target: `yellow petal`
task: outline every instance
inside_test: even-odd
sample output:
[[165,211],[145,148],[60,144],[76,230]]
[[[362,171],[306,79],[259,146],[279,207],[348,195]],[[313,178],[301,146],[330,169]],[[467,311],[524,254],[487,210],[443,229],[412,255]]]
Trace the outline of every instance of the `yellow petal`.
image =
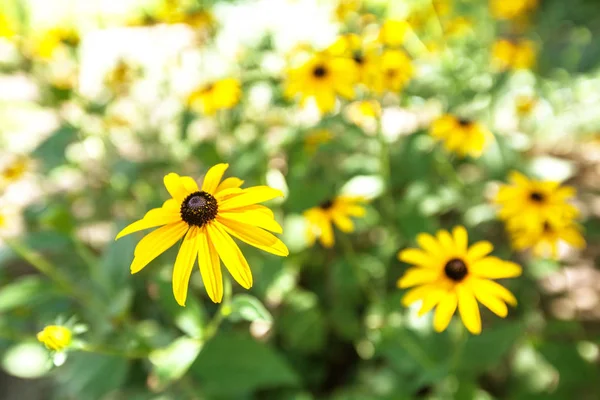
[[437,288],[430,291],[424,299],[421,307],[418,313],[418,316],[422,316],[434,308],[444,297],[448,292],[448,290],[440,288]]
[[463,254],[466,252],[468,243],[468,235],[466,229],[462,226],[458,226],[453,229],[453,236],[456,246],[461,254]]
[[188,176],[183,176],[181,177],[180,178],[180,183],[183,187],[186,193],[185,196],[199,191],[199,188],[197,182],[192,178]]
[[445,330],[449,324],[457,306],[457,298],[456,294],[452,291],[450,291],[442,298],[437,306],[435,313],[433,322],[434,328],[437,332],[441,332]]
[[210,242],[206,227],[203,227],[198,236],[198,261],[201,274],[207,293],[212,301],[219,304],[222,300],[223,294],[223,284],[219,257],[214,245]]
[[175,244],[187,231],[189,227],[185,222],[182,221],[164,226],[150,233],[140,240],[134,251],[135,256],[130,268],[132,274],[138,272],[159,255]]
[[455,254],[457,249],[456,248],[453,240],[452,237],[448,231],[444,230],[439,230],[436,234],[438,240],[443,250],[444,250],[447,255],[453,255]]
[[474,275],[484,278],[495,279],[510,278],[520,276],[522,272],[522,268],[516,263],[504,261],[496,257],[486,257],[469,265],[469,271]]
[[432,254],[439,254],[443,252],[443,250],[441,246],[434,236],[427,233],[421,233],[417,235],[416,240],[420,247],[426,252]]
[[234,212],[220,212],[218,216],[233,221],[235,221],[269,230],[276,233],[282,233],[282,228],[273,218],[261,210],[250,210],[238,211],[239,209]]
[[472,263],[486,256],[493,250],[493,246],[490,242],[486,241],[479,241],[474,244],[468,249],[467,254],[467,258],[470,263]]
[[404,306],[408,306],[417,301],[422,300],[428,296],[430,292],[437,290],[436,285],[426,284],[421,286],[416,287],[410,290],[404,295],[402,299],[402,303]]
[[354,231],[354,224],[349,218],[342,214],[338,212],[333,212],[332,215],[332,219],[336,226],[343,232],[349,233]]
[[228,168],[229,164],[224,163],[220,163],[210,168],[206,174],[204,180],[202,187],[202,191],[212,194],[214,194],[221,181],[223,175],[227,168]]
[[477,302],[473,293],[470,289],[468,285],[462,284],[456,287],[458,299],[458,308],[462,320],[467,329],[473,334],[481,334],[481,321],[479,309]]
[[173,291],[175,299],[179,305],[184,306],[186,301],[190,277],[198,251],[198,227],[192,226],[188,231],[179,250],[174,266],[172,280]]
[[177,202],[181,203],[189,193],[184,186],[179,175],[175,173],[168,173],[164,178],[164,184],[166,188],[169,193]]
[[507,316],[508,312],[507,306],[504,302],[494,295],[483,289],[484,288],[477,284],[477,280],[470,285],[477,300],[491,311],[497,315],[503,318]]
[[224,226],[226,232],[235,237],[253,246],[276,255],[283,256],[289,255],[289,251],[282,241],[270,233],[265,231],[260,228],[225,218],[219,215],[216,220]]
[[406,272],[398,281],[398,288],[407,288],[413,286],[420,285],[425,283],[429,283],[433,281],[439,277],[439,272],[431,269],[419,268],[409,268]]
[[170,210],[162,208],[156,208],[147,212],[142,219],[132,223],[118,233],[115,239],[116,240],[131,233],[163,225],[171,224],[181,220],[181,217],[179,211],[174,212]]
[[485,279],[476,279],[472,284],[473,287],[477,286],[478,291],[483,292],[488,294],[499,298],[504,301],[508,304],[513,306],[517,304],[517,300],[511,292],[499,284],[493,281]]
[[232,198],[223,201],[219,203],[219,210],[221,212],[259,203],[270,200],[276,197],[281,197],[284,195],[281,191],[265,186],[257,186],[246,189],[244,189],[242,193]]
[[252,278],[252,274],[248,264],[240,249],[230,236],[225,232],[220,223],[212,222],[206,225],[210,241],[214,246],[220,258],[234,279],[243,287],[247,289],[251,287],[253,282]]
[[229,177],[231,178],[227,178],[220,183],[217,187],[215,191],[215,193],[219,193],[221,191],[226,189],[237,188],[241,187],[241,186],[244,182],[244,181],[238,178],[234,177]]
[[430,255],[419,249],[410,248],[400,251],[398,254],[398,259],[403,262],[416,265],[433,268],[437,266],[437,264],[433,258]]

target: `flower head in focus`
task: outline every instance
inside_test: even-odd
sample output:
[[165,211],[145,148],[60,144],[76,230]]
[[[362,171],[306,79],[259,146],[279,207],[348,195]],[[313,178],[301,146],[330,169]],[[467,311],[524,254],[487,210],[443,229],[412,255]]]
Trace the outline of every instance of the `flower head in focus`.
[[429,132],[436,140],[444,142],[444,146],[447,151],[455,153],[460,157],[464,157],[468,156],[475,157],[479,157],[493,137],[491,133],[482,125],[476,121],[447,114],[434,121]]
[[203,86],[191,93],[188,98],[188,102],[191,108],[207,115],[214,115],[217,111],[231,109],[239,103],[242,94],[240,81],[233,78],[225,78],[208,84]]
[[310,245],[314,244],[316,237],[324,247],[331,248],[334,244],[333,223],[344,233],[349,233],[354,231],[354,225],[352,221],[349,217],[362,217],[365,213],[365,208],[360,204],[365,202],[364,198],[357,196],[344,196],[342,195],[325,201],[318,206],[312,208],[304,212],[304,216],[307,222],[307,229],[306,231],[307,239]]
[[325,53],[318,53],[298,67],[288,70],[287,84],[285,90],[286,97],[292,98],[299,94],[303,105],[308,99],[314,99],[319,109],[323,114],[334,110],[337,95],[350,99],[354,97],[354,86],[358,77],[358,72],[353,60],[346,57],[340,57]]
[[523,39],[517,40],[500,39],[495,42],[492,49],[493,63],[499,70],[514,69],[530,69],[535,65],[536,59],[536,49],[534,44],[532,41]]
[[37,338],[39,342],[43,343],[49,350],[58,351],[62,351],[69,347],[71,343],[72,339],[72,333],[70,329],[64,326],[54,325],[49,325],[37,334]]
[[438,231],[435,237],[426,233],[419,234],[416,239],[421,248],[411,248],[400,251],[398,257],[400,261],[413,265],[398,281],[399,288],[412,288],[403,296],[402,303],[407,306],[418,301],[422,301],[419,315],[423,315],[435,307],[434,328],[438,333],[445,330],[457,308],[464,324],[471,333],[478,335],[481,331],[481,320],[478,301],[497,315],[503,318],[509,313],[506,304],[516,305],[516,298],[506,289],[491,279],[516,278],[522,271],[519,265],[489,255],[493,249],[492,243],[485,241],[479,241],[468,247],[468,235],[464,226],[456,226],[451,233],[445,230]]
[[174,296],[179,305],[185,305],[189,281],[196,258],[198,262],[205,287],[211,300],[216,303],[222,302],[223,286],[220,264],[221,260],[233,277],[242,287],[249,289],[253,283],[251,270],[244,256],[232,236],[255,247],[279,256],[288,256],[288,250],[284,243],[268,231],[281,233],[282,229],[269,208],[258,204],[284,195],[279,191],[266,186],[258,186],[242,189],[243,180],[232,177],[221,180],[229,164],[218,164],[208,170],[201,189],[193,178],[172,173],[165,176],[164,183],[172,198],[164,202],[162,207],[149,210],[143,218],[127,226],[117,235],[116,239],[141,230],[160,227],[147,235],[136,245],[130,273],[137,273],[153,260],[183,238],[174,266],[172,281]]

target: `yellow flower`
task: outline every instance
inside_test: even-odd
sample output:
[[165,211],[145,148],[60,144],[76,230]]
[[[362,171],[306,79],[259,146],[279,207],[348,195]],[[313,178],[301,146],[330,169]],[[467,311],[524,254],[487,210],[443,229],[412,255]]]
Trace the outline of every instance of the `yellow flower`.
[[360,127],[364,130],[371,130],[376,127],[377,121],[381,114],[381,107],[378,101],[372,100],[364,100],[351,103],[346,109],[347,118],[354,124]]
[[385,50],[381,57],[379,73],[374,82],[370,82],[369,86],[377,93],[381,93],[385,91],[397,92],[403,89],[414,75],[414,68],[411,60],[405,52],[399,49]]
[[533,42],[528,40],[519,40],[513,41],[505,39],[500,39],[495,42],[492,49],[493,63],[498,69],[529,69],[534,66],[536,59],[536,50]]
[[61,351],[67,348],[71,344],[72,334],[71,330],[64,326],[50,325],[45,327],[42,331],[37,334],[37,339],[42,343],[49,349],[55,351]]
[[314,153],[320,145],[330,142],[333,138],[333,134],[329,130],[325,129],[319,129],[311,132],[306,135],[304,142],[306,151],[310,153]]
[[393,47],[397,47],[402,45],[407,32],[410,26],[406,21],[389,19],[390,20],[385,21],[381,27],[379,34],[379,41],[387,46]]
[[538,0],[490,0],[490,9],[493,16],[498,19],[514,19],[520,17],[533,10],[537,7]]
[[140,70],[127,61],[120,59],[113,68],[109,71],[105,77],[105,85],[115,94],[122,94],[128,92],[138,76],[140,75]]
[[515,105],[516,112],[520,116],[524,116],[529,115],[534,108],[537,104],[537,99],[532,96],[521,95],[516,98]]
[[357,70],[353,60],[345,57],[337,57],[327,53],[315,54],[310,60],[309,60],[299,67],[289,70],[288,74],[287,85],[285,91],[286,96],[290,98],[300,94],[303,106],[308,99],[314,98],[320,111],[324,113],[332,111],[335,107],[336,95],[338,94],[346,98],[350,98],[354,97],[354,90],[353,86],[357,79]]
[[344,22],[352,13],[357,13],[360,9],[362,5],[362,0],[339,0],[339,1],[335,9],[335,15],[338,20]]
[[242,287],[249,289],[253,283],[252,273],[244,256],[232,236],[262,250],[281,256],[288,256],[288,250],[284,243],[268,231],[281,233],[283,228],[275,221],[272,211],[259,203],[284,195],[279,191],[266,186],[259,186],[242,189],[243,181],[233,177],[221,180],[229,164],[218,164],[207,171],[201,190],[193,178],[172,173],[165,176],[164,183],[172,198],[164,202],[162,207],[149,210],[144,217],[126,227],[117,235],[116,239],[137,231],[162,226],[144,237],[135,248],[134,259],[131,265],[131,273],[137,273],[158,256],[184,237],[174,265],[172,281],[174,296],[179,305],[185,305],[190,277],[196,257],[207,293],[213,302],[222,302],[223,288],[220,259],[232,276]]
[[423,301],[418,315],[423,315],[436,307],[433,324],[436,331],[441,332],[446,329],[457,307],[464,325],[472,334],[479,334],[481,330],[481,322],[478,301],[497,315],[503,318],[507,316],[508,311],[505,303],[516,306],[516,299],[508,290],[492,280],[519,276],[522,271],[519,265],[488,255],[494,249],[489,241],[479,241],[469,247],[467,231],[463,226],[456,226],[451,234],[445,230],[438,231],[435,237],[426,233],[420,233],[416,239],[421,249],[411,248],[400,251],[398,255],[399,260],[412,265],[398,281],[399,288],[412,288],[403,296],[402,303],[407,306],[417,301]]
[[437,140],[444,142],[444,146],[447,151],[456,153],[458,156],[463,157],[469,156],[474,157],[479,157],[493,137],[491,133],[483,126],[475,121],[446,114],[434,121],[430,130],[431,135]]
[[473,25],[472,21],[468,18],[460,16],[452,19],[446,22],[444,28],[444,34],[448,37],[454,37],[461,36],[471,31],[472,31]]
[[535,256],[540,257],[547,257],[558,258],[558,247],[559,243],[563,242],[580,249],[584,248],[586,244],[584,239],[580,232],[582,227],[570,221],[566,221],[552,222],[546,221],[542,224],[537,226],[528,226],[518,227],[510,232],[512,245],[517,250],[524,251],[522,250],[532,249]]
[[35,39],[34,46],[35,54],[41,58],[47,60],[52,59],[57,49],[64,45],[74,47],[78,45],[80,40],[79,34],[74,28],[59,27],[55,27],[44,32]]
[[493,201],[501,207],[498,213],[499,218],[506,221],[508,230],[519,229],[523,228],[532,231],[539,229],[547,222],[553,226],[561,226],[579,216],[579,210],[567,201],[575,197],[575,189],[568,186],[560,186],[560,182],[552,181],[546,181],[530,180],[519,172],[514,171],[509,174],[510,185],[502,185]]
[[359,196],[346,196],[342,195],[325,201],[318,206],[303,212],[307,222],[307,228],[306,232],[308,244],[313,245],[317,237],[324,247],[330,248],[335,244],[332,223],[336,225],[342,232],[349,233],[354,231],[354,225],[349,216],[360,217],[364,216],[366,209],[359,203],[364,203],[365,199]]
[[5,15],[1,13],[0,14],[0,38],[3,38],[10,39],[16,35],[16,33],[11,20]]
[[30,168],[31,162],[29,158],[23,155],[15,156],[11,162],[3,166],[0,172],[0,182],[3,186],[17,181],[21,179],[27,172]]
[[237,79],[231,78],[227,78],[213,82],[198,89],[189,96],[188,101],[191,107],[196,110],[201,111],[206,115],[213,115],[219,110],[224,110],[233,108],[240,100],[242,92],[240,83]]
[[357,73],[357,82],[362,84],[368,87],[372,87],[379,77],[381,60],[376,48],[365,44],[363,38],[355,34],[349,34],[341,35],[327,50],[331,55],[351,58],[354,62]]

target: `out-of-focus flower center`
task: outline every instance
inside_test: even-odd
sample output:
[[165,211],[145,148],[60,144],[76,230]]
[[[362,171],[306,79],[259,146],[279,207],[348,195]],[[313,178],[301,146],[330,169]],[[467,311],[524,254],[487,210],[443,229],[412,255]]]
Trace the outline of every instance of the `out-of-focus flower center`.
[[463,260],[456,258],[449,260],[446,264],[444,268],[444,272],[448,278],[454,281],[458,282],[462,281],[468,272],[467,266]]
[[458,120],[457,120],[460,126],[465,127],[466,127],[471,125],[472,121],[466,118],[458,118]]
[[317,65],[313,70],[313,76],[317,78],[324,78],[328,73],[327,69],[322,65]]
[[362,65],[364,62],[364,56],[360,53],[356,52],[358,53],[354,53],[353,58],[353,59],[357,64]]
[[326,210],[330,209],[333,205],[333,200],[328,199],[320,204],[319,207],[324,210]]
[[540,203],[544,202],[545,198],[545,195],[542,193],[534,191],[530,193],[530,199],[535,202]]
[[216,216],[218,211],[218,207],[216,199],[208,193],[203,191],[199,191],[188,195],[182,203],[180,210],[181,216],[184,221],[190,225],[194,225],[200,227],[214,219]]

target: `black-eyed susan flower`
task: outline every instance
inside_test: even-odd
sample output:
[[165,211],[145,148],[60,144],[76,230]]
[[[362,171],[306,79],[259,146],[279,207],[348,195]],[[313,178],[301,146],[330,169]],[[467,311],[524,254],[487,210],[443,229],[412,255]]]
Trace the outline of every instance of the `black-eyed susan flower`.
[[376,92],[379,93],[386,91],[397,92],[403,89],[414,75],[415,70],[411,60],[405,52],[399,49],[385,50],[380,59],[380,69],[379,74],[369,86]]
[[303,106],[308,99],[314,99],[320,111],[324,113],[332,111],[335,106],[336,94],[351,100],[354,96],[354,84],[356,83],[358,75],[357,69],[353,60],[346,57],[337,57],[325,52],[317,54],[300,66],[292,69],[288,71],[287,83],[285,91],[286,96],[290,98],[300,95]]
[[423,315],[435,307],[434,328],[438,333],[445,330],[457,308],[464,324],[471,333],[478,335],[481,331],[481,320],[478,301],[498,316],[505,318],[508,312],[506,304],[516,305],[516,299],[507,289],[492,280],[519,276],[522,271],[520,265],[488,255],[493,251],[492,243],[485,241],[479,241],[468,247],[468,234],[464,227],[456,226],[451,233],[445,230],[438,231],[435,237],[426,233],[419,234],[416,239],[421,249],[411,248],[400,251],[398,255],[399,260],[412,265],[398,281],[399,288],[412,288],[403,296],[402,303],[407,306],[418,301],[422,302],[418,315]]
[[357,82],[369,88],[378,78],[380,71],[380,66],[381,62],[378,50],[373,43],[367,43],[363,38],[355,34],[351,33],[339,36],[337,40],[329,47],[327,51],[335,56],[347,57],[353,60],[357,71]]
[[72,333],[70,329],[64,326],[56,325],[49,325],[37,334],[38,341],[42,343],[50,350],[56,351],[60,351],[64,350],[70,346],[72,339]]
[[318,206],[303,212],[307,222],[306,232],[308,244],[313,245],[317,237],[323,246],[329,248],[333,246],[335,242],[332,224],[345,233],[349,233],[354,231],[354,224],[350,217],[363,217],[366,211],[361,204],[365,202],[364,198],[357,196],[346,196],[342,195],[325,201]]
[[523,16],[537,7],[538,0],[489,0],[491,15],[497,19],[515,19]]
[[191,93],[188,99],[188,103],[192,109],[202,112],[206,115],[213,115],[219,110],[225,110],[233,108],[240,100],[242,92],[239,80],[232,78],[225,78],[208,84],[203,86]]
[[497,68],[502,70],[511,69],[531,69],[534,65],[536,61],[536,49],[534,44],[531,40],[521,39],[517,40],[499,39],[493,45],[492,49],[493,65]]
[[266,186],[259,186],[242,189],[243,180],[233,177],[221,180],[229,164],[219,164],[208,170],[201,189],[193,178],[172,173],[165,176],[164,184],[171,197],[159,208],[152,209],[140,220],[129,225],[118,234],[116,239],[134,232],[161,226],[147,235],[136,246],[130,272],[137,273],[158,256],[183,238],[174,266],[172,282],[175,299],[181,306],[185,305],[190,277],[196,258],[198,262],[207,293],[213,302],[220,302],[223,295],[223,285],[220,264],[221,260],[233,277],[242,287],[249,289],[253,283],[252,273],[244,256],[232,236],[255,247],[279,256],[288,256],[288,250],[284,243],[268,231],[282,233],[281,226],[276,222],[270,208],[257,204],[283,195],[280,191]]
[[498,213],[499,218],[505,221],[509,230],[519,229],[523,228],[532,231],[539,229],[547,222],[554,226],[563,226],[566,222],[571,221],[579,216],[579,210],[569,202],[575,197],[575,189],[568,186],[562,186],[556,181],[531,180],[519,172],[513,171],[509,175],[509,184],[501,185],[494,199],[494,203],[500,206]]
[[585,240],[581,234],[581,227],[577,224],[569,220],[555,221],[554,222],[544,221],[541,225],[537,226],[526,225],[522,226],[517,225],[510,233],[511,242],[514,249],[522,251],[531,249],[534,255],[538,257],[549,257],[557,259],[558,255],[559,244],[563,243],[578,249],[584,248],[586,244]]
[[476,121],[447,114],[434,121],[429,132],[435,139],[444,143],[444,147],[447,151],[452,152],[461,157],[471,156],[472,157],[479,157],[493,138],[492,134],[482,125]]

